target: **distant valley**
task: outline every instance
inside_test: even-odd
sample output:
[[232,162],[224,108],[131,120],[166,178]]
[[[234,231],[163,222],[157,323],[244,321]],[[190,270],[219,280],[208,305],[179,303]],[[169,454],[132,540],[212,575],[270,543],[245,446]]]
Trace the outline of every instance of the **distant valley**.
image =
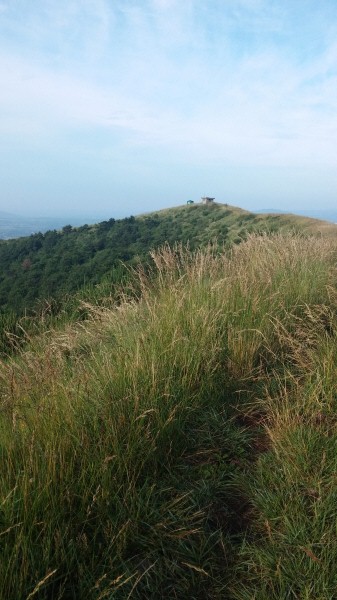
[[0,211],[0,239],[4,240],[29,236],[36,233],[44,233],[50,230],[59,230],[64,226],[70,224],[73,226],[80,226],[85,224],[94,222],[94,220],[87,217],[80,217],[80,216],[71,218],[67,217],[25,217],[9,213],[4,211]]

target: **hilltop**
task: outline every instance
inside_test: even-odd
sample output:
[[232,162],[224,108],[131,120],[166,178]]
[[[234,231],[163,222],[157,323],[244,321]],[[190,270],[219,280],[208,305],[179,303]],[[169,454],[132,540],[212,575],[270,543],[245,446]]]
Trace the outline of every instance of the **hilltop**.
[[207,206],[195,204],[191,206],[183,206],[119,220],[111,219],[94,225],[77,227],[66,226],[59,231],[53,230],[13,240],[0,241],[0,312],[13,311],[18,314],[32,310],[39,299],[57,299],[73,293],[87,285],[95,285],[105,281],[118,284],[125,275],[125,269],[121,264],[132,265],[147,262],[149,251],[166,243],[172,245],[176,243],[188,244],[191,250],[205,246],[211,242],[216,243],[219,248],[228,247],[245,239],[249,233],[301,232],[305,234],[336,235],[337,226],[328,222],[292,215],[258,215],[233,206],[218,204]]
[[[193,251],[211,244],[221,252],[241,243],[251,234],[298,233],[304,236],[313,235],[335,238],[337,230],[337,225],[315,219],[288,214],[255,214],[237,207],[226,204],[214,203],[210,205],[195,204],[181,206],[117,220],[111,219],[92,225],[84,225],[79,227],[65,226],[60,230],[52,230],[12,240],[0,241],[0,352],[6,352],[22,338],[24,330],[35,329],[35,321],[43,317],[46,328],[57,319],[71,319],[76,320],[84,316],[83,302],[97,302],[100,297],[108,294],[117,299],[121,283],[125,285],[130,278],[130,269],[140,264],[146,269],[150,262],[150,251],[166,244],[170,245],[181,244]],[[24,324],[19,320],[24,316]]]

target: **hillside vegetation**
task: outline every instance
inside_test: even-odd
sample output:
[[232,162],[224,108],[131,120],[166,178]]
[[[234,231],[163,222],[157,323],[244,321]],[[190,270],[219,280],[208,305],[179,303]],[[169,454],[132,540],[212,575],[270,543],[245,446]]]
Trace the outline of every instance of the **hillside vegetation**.
[[0,362],[1,411],[0,416],[1,479],[0,484],[0,600],[123,599],[333,600],[337,592],[336,551],[337,444],[336,241],[331,238],[286,234],[247,236],[245,241],[222,253],[217,245],[194,251],[166,246],[152,254],[151,269],[138,267],[118,301],[109,293],[96,304],[83,303],[83,321],[63,323],[30,336],[24,349]]
[[337,227],[329,223],[292,215],[258,215],[230,206],[216,204],[211,206],[195,205],[165,210],[135,218],[131,217],[120,220],[111,219],[92,226],[73,227],[67,226],[59,231],[50,231],[12,240],[0,241],[0,310],[21,313],[35,307],[38,299],[59,298],[67,294],[72,294],[87,284],[94,285],[106,281],[114,283],[122,281],[125,271],[120,263],[133,264],[147,261],[150,250],[166,243],[188,243],[192,250],[216,240],[220,246],[242,241],[249,233],[276,232],[293,230],[310,232],[317,231],[332,232],[336,235]]
[[[257,215],[229,205],[215,204],[210,206],[200,205],[184,206],[120,220],[111,219],[92,226],[73,227],[67,226],[59,231],[51,231],[13,240],[0,241],[0,355],[11,350],[22,337],[22,324],[18,320],[19,316],[43,318],[47,328],[55,323],[55,318],[77,319],[83,317],[82,301],[94,302],[109,289],[111,294],[118,296],[119,285],[129,279],[128,267],[149,262],[149,251],[166,243],[188,245],[191,250],[206,246],[210,241],[216,244],[219,251],[242,242],[250,233],[300,232],[304,235],[336,236],[337,226],[326,222],[293,215]],[[26,318],[23,324],[25,330],[35,328],[34,320],[28,323]]]

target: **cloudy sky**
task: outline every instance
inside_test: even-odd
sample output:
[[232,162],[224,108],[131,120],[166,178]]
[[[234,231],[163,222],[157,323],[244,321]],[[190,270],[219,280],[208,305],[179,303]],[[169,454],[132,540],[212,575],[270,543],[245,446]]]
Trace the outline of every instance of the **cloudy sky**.
[[249,209],[271,207],[287,210],[337,207],[337,0],[153,0],[0,0],[0,210],[27,215],[87,215],[112,216],[128,215],[180,204],[205,194]]

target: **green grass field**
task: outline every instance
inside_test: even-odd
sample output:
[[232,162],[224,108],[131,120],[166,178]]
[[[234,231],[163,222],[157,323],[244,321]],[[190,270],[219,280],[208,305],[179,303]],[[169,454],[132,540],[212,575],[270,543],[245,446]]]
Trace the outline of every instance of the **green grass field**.
[[101,297],[98,303],[82,303],[85,318],[77,322],[61,322],[56,328],[40,326],[19,352],[0,361],[0,464],[0,600],[206,599],[245,600],[332,600],[337,597],[337,418],[336,267],[337,243],[334,237],[287,234],[248,236],[246,241],[223,252],[211,246],[195,251],[166,246],[152,254],[152,272],[137,268],[124,294]]

